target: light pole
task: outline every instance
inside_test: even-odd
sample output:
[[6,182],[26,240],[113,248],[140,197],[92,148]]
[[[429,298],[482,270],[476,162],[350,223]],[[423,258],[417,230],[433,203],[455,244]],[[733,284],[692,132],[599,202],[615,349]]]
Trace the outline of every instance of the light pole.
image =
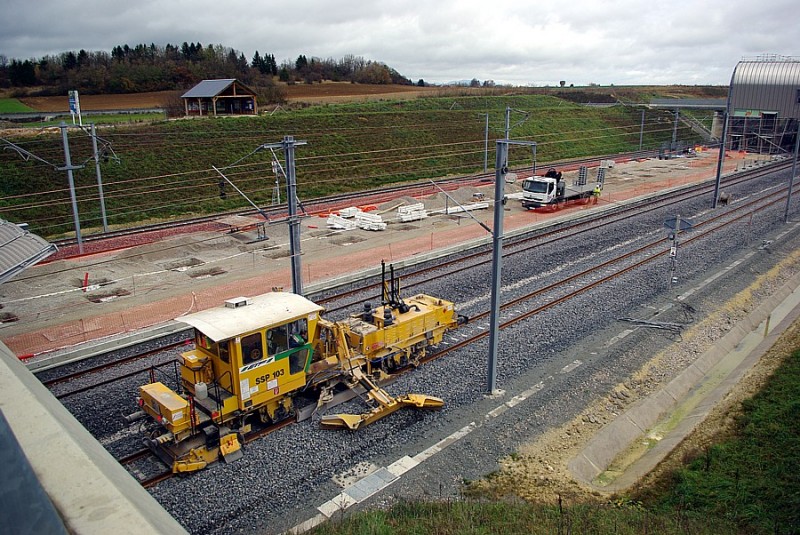
[[499,336],[501,287],[503,229],[504,209],[506,202],[504,191],[505,178],[508,171],[508,145],[514,145],[531,146],[534,161],[535,163],[536,142],[513,141],[505,139],[497,141],[496,151],[494,217],[494,222],[492,232],[492,272],[489,341],[488,372],[487,390],[490,395],[496,393],[496,373]]
[[792,193],[793,183],[797,167],[798,153],[800,149],[800,121],[798,121],[798,128],[796,134],[796,138],[794,150],[793,161],[789,181],[786,205],[784,215],[784,222],[788,222],[790,205]]
[[70,192],[72,211],[79,253],[83,255],[83,245],[76,196],[73,173],[73,170],[82,168],[81,167],[72,165],[67,133],[67,127],[66,123],[62,121],[59,127],[61,129],[62,139],[65,156],[65,166],[57,169],[67,172],[68,183]]

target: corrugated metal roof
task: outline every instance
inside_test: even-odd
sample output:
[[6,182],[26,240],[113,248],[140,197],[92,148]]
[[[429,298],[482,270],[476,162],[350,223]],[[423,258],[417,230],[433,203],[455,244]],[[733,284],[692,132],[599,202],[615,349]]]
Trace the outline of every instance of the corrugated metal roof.
[[272,292],[249,298],[249,304],[235,308],[230,308],[223,306],[212,308],[175,319],[196,328],[215,342],[222,341],[260,329],[267,326],[285,323],[322,311],[323,308],[302,296],[286,292]]
[[731,89],[731,114],[737,110],[750,110],[765,111],[777,113],[779,117],[800,118],[800,60],[792,57],[776,57],[757,60],[744,60],[739,62],[735,68],[732,78]]
[[226,89],[236,81],[236,79],[217,79],[215,80],[204,80],[182,95],[182,98],[210,98],[216,96]]
[[0,219],[0,284],[57,251],[57,247],[42,238],[27,231],[15,224]]

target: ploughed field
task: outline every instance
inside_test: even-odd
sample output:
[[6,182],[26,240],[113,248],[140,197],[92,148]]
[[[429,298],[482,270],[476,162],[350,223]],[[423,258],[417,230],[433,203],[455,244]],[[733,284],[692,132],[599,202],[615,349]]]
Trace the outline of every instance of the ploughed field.
[[[296,100],[312,102],[343,102],[355,100],[367,100],[376,98],[389,99],[413,98],[419,95],[437,90],[437,88],[399,85],[376,85],[354,84],[347,82],[326,82],[319,84],[305,84],[285,85],[288,101]],[[96,110],[137,109],[159,108],[164,106],[168,100],[176,95],[180,96],[184,91],[160,91],[154,92],[131,94],[80,95],[81,109],[85,111]],[[21,102],[37,111],[48,112],[68,112],[68,96],[62,96],[34,97],[19,98]]]

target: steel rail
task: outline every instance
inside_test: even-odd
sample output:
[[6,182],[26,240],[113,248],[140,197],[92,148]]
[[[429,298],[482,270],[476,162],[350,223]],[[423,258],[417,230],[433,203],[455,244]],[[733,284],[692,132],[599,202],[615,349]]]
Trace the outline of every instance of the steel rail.
[[43,386],[50,388],[56,385],[95,373],[101,372],[116,366],[127,363],[136,361],[162,352],[171,350],[190,342],[189,339],[173,343],[157,348],[109,362],[81,370],[51,379],[42,381]]
[[[556,229],[524,235],[508,241],[506,247],[511,248],[523,244],[536,243],[516,250],[503,252],[503,258],[508,258],[521,253],[527,253],[536,248],[562,239],[574,237],[588,231],[620,222],[656,210],[685,201],[701,192],[711,191],[715,186],[707,183],[694,185],[682,191],[677,195],[666,193],[655,198],[649,204],[621,207],[615,211],[590,220],[571,223]],[[472,268],[490,263],[491,250],[483,250],[430,266],[409,271],[402,275],[406,279],[457,265],[454,270],[440,273],[413,282],[408,288],[451,276],[456,272],[465,269],[464,263],[476,259],[485,258],[466,267]],[[768,169],[759,169],[751,171],[745,176],[739,175],[724,183],[729,187],[760,178],[768,174],[788,168],[789,164],[782,163]],[[314,300],[320,305],[371,290],[380,290],[382,282],[375,282],[333,295]],[[333,313],[351,308],[363,301],[359,300],[328,308],[327,313]],[[371,299],[381,299],[380,292]]]
[[[338,205],[345,206],[347,202],[357,200],[361,203],[385,202],[394,198],[399,194],[420,195],[436,193],[436,189],[427,182],[415,184],[402,184],[386,186],[369,190],[331,195],[305,201],[304,205],[309,208],[311,213],[329,210]],[[86,243],[133,235],[192,226],[214,222],[222,218],[236,215],[247,216],[259,215],[254,209],[221,212],[205,216],[199,216],[175,221],[149,224],[82,236],[82,241]],[[605,159],[632,159],[652,156],[657,152],[649,149],[599,157],[574,159],[560,162],[552,162],[543,166],[557,166],[569,169],[585,163],[590,163]],[[441,186],[462,186],[494,179],[494,171],[441,179],[436,183]],[[262,209],[269,217],[283,216],[288,209],[286,202]],[[76,238],[65,238],[52,241],[60,248],[77,244]],[[518,169],[514,172],[521,172],[525,169]]]

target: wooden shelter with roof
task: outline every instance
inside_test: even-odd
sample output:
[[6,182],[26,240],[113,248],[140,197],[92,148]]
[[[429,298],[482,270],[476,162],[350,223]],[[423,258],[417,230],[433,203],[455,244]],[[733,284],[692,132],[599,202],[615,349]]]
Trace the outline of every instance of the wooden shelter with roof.
[[258,115],[256,93],[235,79],[216,79],[214,80],[204,80],[182,95],[185,107],[185,116],[222,115]]

